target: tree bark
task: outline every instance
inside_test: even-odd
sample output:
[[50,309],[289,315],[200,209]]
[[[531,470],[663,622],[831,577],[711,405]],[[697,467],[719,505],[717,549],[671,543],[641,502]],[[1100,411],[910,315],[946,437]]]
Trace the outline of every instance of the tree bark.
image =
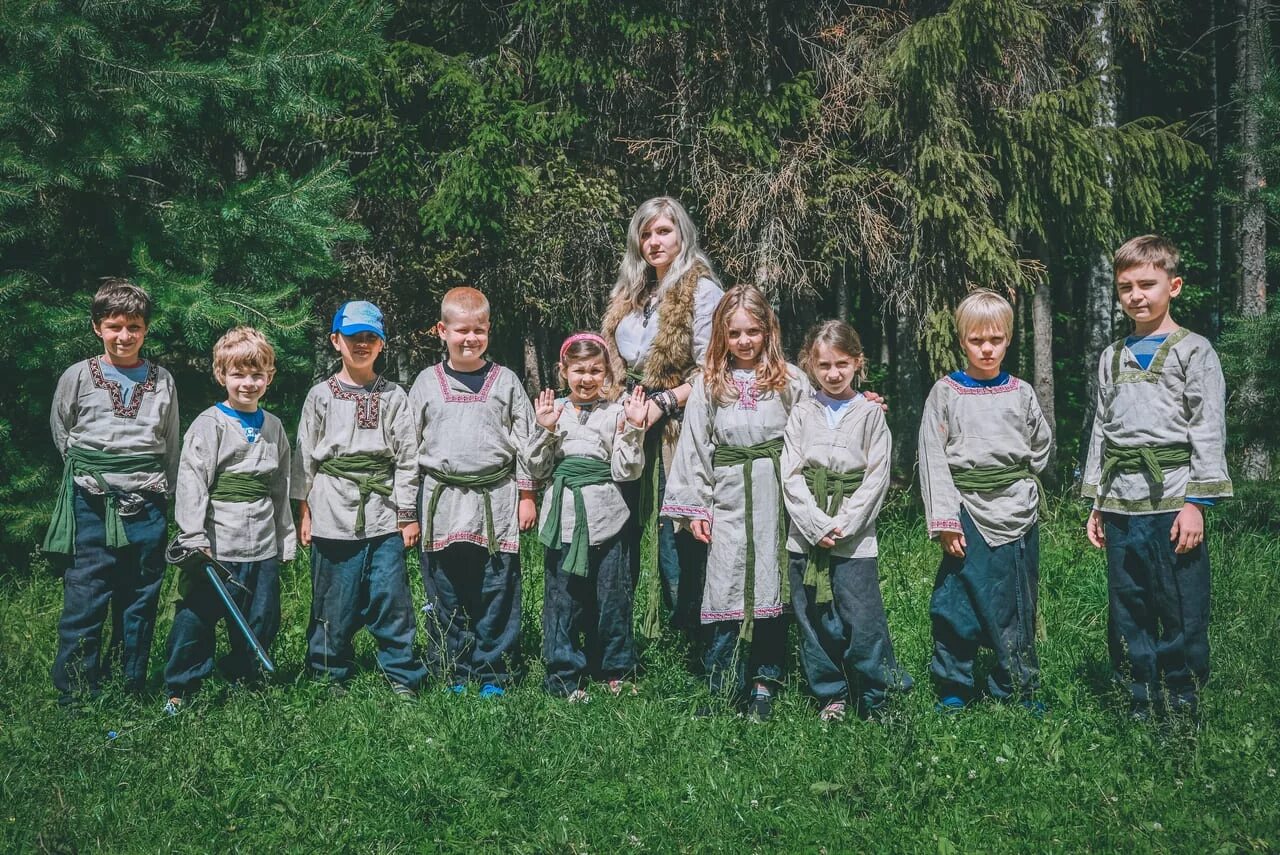
[[[1056,432],[1055,384],[1053,369],[1053,314],[1051,285],[1047,277],[1037,284],[1032,297],[1032,315],[1034,386],[1043,413],[1050,428]],[[1050,469],[1053,462],[1051,458]]]
[[526,390],[531,397],[535,397],[544,387],[542,373],[533,328],[526,329],[523,339],[523,356]]
[[921,420],[924,397],[920,364],[919,331],[921,327],[903,312],[896,316],[892,351],[894,386],[890,416],[893,434],[899,438],[894,444],[896,467],[901,473],[912,474],[916,462],[917,438]]

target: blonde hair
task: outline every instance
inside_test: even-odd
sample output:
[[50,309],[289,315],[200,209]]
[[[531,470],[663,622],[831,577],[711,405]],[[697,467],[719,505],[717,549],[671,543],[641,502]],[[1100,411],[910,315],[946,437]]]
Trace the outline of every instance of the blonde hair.
[[644,258],[641,246],[641,231],[657,217],[665,217],[671,220],[680,239],[680,250],[661,281],[656,282],[658,301],[697,263],[701,263],[710,278],[715,279],[710,260],[699,248],[697,228],[680,202],[668,195],[647,199],[635,211],[628,226],[626,245],[619,267],[618,275],[610,297],[611,304],[623,300],[629,312],[642,308],[645,295],[656,279],[656,272]]
[[955,324],[958,335],[962,342],[971,330],[995,327],[1002,331],[1007,339],[1011,339],[1013,330],[1013,309],[1008,300],[993,291],[980,289],[972,292],[962,300],[955,310]]
[[1134,267],[1150,264],[1166,272],[1169,277],[1176,277],[1180,254],[1176,246],[1168,239],[1158,235],[1149,234],[1132,238],[1115,251],[1113,265],[1114,273],[1117,274]]
[[788,386],[789,375],[786,361],[782,351],[780,330],[777,318],[763,292],[751,285],[740,285],[727,290],[713,313],[711,337],[704,363],[704,373],[710,399],[722,405],[737,398],[737,387],[732,382],[732,362],[728,347],[728,328],[732,317],[740,309],[745,310],[764,329],[764,339],[755,369],[757,388],[780,393]]
[[275,377],[275,350],[261,332],[251,326],[238,326],[222,335],[213,348],[213,369],[216,380],[220,383],[224,383],[228,372],[235,368],[261,371],[267,374],[269,380]]
[[470,286],[459,286],[449,290],[443,297],[441,305],[441,321],[448,323],[452,317],[460,315],[484,315],[487,321],[490,311],[489,301],[482,292]]
[[838,320],[827,320],[814,325],[809,331],[799,357],[799,366],[817,385],[821,385],[816,376],[814,365],[817,348],[824,345],[853,358],[859,362],[853,378],[853,386],[859,385],[866,376],[866,362],[863,348],[859,335],[848,323]]

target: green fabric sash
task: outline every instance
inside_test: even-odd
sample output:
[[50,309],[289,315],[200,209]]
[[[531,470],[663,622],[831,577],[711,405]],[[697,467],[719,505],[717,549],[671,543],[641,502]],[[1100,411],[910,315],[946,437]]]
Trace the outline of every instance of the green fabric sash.
[[218,474],[208,496],[212,500],[234,503],[247,503],[270,497],[270,477],[263,473],[257,474],[247,473],[223,472]]
[[1122,447],[1106,442],[1103,449],[1103,459],[1100,484],[1106,484],[1114,473],[1146,472],[1156,484],[1163,484],[1164,480],[1163,470],[1188,465],[1191,460],[1191,449],[1189,444],[1176,444],[1161,446]]
[[582,489],[586,486],[612,484],[612,468],[609,462],[583,456],[569,455],[557,464],[548,500],[547,518],[539,535],[539,541],[544,547],[555,549],[561,547],[561,520],[564,489],[572,490],[575,516],[572,537],[561,567],[573,575],[584,576],[588,574],[589,533],[586,509]]
[[750,641],[752,637],[755,603],[755,557],[753,491],[751,472],[754,461],[767,458],[772,461],[779,492],[777,528],[778,565],[780,574],[781,593],[784,603],[788,600],[786,537],[787,520],[784,502],[781,497],[781,480],[780,457],[784,445],[781,437],[750,446],[716,446],[713,455],[713,465],[718,467],[741,466],[745,492],[746,545],[744,595],[744,612],[739,635],[742,640]]
[[105,484],[104,474],[162,473],[164,469],[164,457],[158,454],[122,454],[70,446],[65,453],[64,468],[51,519],[42,548],[44,552],[71,556],[75,555],[76,524],[74,512],[74,478],[83,475],[91,475],[102,490],[105,498],[105,525],[107,547],[120,548],[129,544],[118,508],[116,494]]
[[[646,433],[644,443],[644,466],[640,481],[639,518],[640,522],[641,574],[648,573],[647,577],[638,588],[644,591],[646,600],[642,610],[640,632],[646,639],[656,639],[661,632],[660,616],[662,592],[662,580],[658,557],[658,505],[661,498],[658,494],[659,468],[663,466],[663,429],[651,427]],[[650,560],[644,561],[646,554]]]
[[482,490],[488,552],[491,556],[497,554],[498,548],[490,494],[491,489],[500,485],[513,476],[513,470],[510,466],[490,473],[477,475],[451,474],[428,468],[424,470],[437,482],[433,489],[429,500],[425,523],[426,531],[423,541],[424,548],[429,548],[434,539],[434,519],[440,499],[446,486]]
[[385,497],[391,497],[395,466],[393,460],[387,457],[370,453],[358,453],[328,458],[320,464],[319,471],[336,478],[341,478],[355,482],[359,492],[359,501],[355,523],[356,532],[363,532],[365,525],[365,505],[370,496],[375,493]]
[[[833,518],[845,499],[854,493],[864,480],[865,470],[858,470],[850,472],[837,472],[825,467],[814,466],[803,468],[804,478],[820,509]],[[833,593],[830,566],[831,550],[814,545],[810,548],[803,581],[804,585],[816,587],[815,602],[820,605],[833,602]]]
[[996,466],[961,469],[951,469],[952,481],[958,489],[976,492],[984,492],[1004,489],[1023,480],[1032,480],[1037,487],[1038,501],[1038,511],[1041,516],[1046,516],[1047,502],[1044,488],[1040,479],[1026,463],[1022,463],[1003,467]]

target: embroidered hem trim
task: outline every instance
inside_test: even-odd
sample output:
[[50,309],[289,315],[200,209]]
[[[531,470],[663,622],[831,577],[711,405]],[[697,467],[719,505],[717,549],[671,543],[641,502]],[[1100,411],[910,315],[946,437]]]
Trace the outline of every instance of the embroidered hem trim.
[[701,519],[709,522],[713,522],[713,517],[710,511],[705,508],[694,506],[670,505],[663,505],[660,510],[660,515],[669,517],[673,516],[694,519]]
[[962,526],[959,520],[931,520],[929,523],[929,532],[940,531],[963,531]]
[[[745,614],[745,609],[732,610],[717,612],[702,611],[700,617],[701,623],[709,623],[733,620],[741,620]],[[779,616],[788,609],[782,605],[766,607],[756,607],[753,611],[754,619],[765,619]]]
[[[452,533],[443,538],[437,539],[423,546],[423,550],[429,552],[439,551],[450,545],[460,542],[470,543],[484,547],[489,543],[484,535],[465,531]],[[500,540],[498,545],[500,552],[519,553],[519,540]]]
[[418,516],[416,509],[410,508],[408,509],[402,508],[397,510],[397,520],[400,522],[417,522]]

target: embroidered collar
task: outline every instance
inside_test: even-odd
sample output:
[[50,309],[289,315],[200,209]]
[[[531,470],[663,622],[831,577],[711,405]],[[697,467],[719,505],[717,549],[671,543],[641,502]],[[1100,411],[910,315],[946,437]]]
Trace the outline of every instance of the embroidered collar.
[[462,392],[455,392],[450,383],[450,379],[444,368],[444,363],[440,362],[435,365],[435,374],[444,400],[449,403],[482,403],[487,401],[492,388],[498,377],[499,367],[496,362],[491,362],[483,385],[478,393]]
[[111,398],[114,415],[121,418],[136,419],[146,393],[155,391],[157,386],[158,366],[153,362],[148,362],[148,371],[144,380],[134,386],[128,405],[124,404],[121,385],[117,382],[106,378],[99,357],[95,356],[88,360],[88,366],[94,387],[107,391]]
[[1155,351],[1147,368],[1143,370],[1123,339],[1113,344],[1112,375],[1113,382],[1123,375],[1131,380],[1156,380],[1161,371],[1171,349],[1189,334],[1189,330],[1180,327],[1170,333]]
[[365,430],[378,428],[381,398],[389,384],[383,376],[377,376],[370,391],[345,389],[334,374],[327,381],[333,397],[338,400],[355,402],[357,427]]
[[1015,391],[1020,388],[1022,381],[1011,375],[1003,374],[1007,381],[999,385],[967,385],[955,379],[954,375],[949,374],[942,379],[957,393],[964,395],[988,395],[1001,394]]

